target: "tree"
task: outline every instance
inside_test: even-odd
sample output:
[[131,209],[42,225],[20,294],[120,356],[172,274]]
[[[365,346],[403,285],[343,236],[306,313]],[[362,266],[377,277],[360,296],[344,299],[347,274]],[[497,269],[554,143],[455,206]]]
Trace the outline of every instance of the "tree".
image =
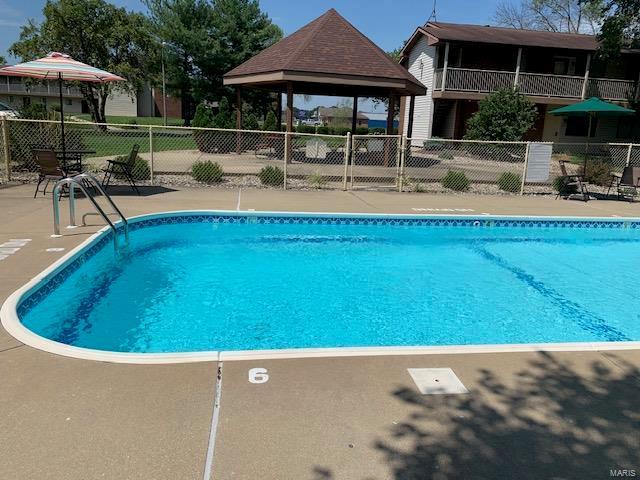
[[598,8],[603,18],[600,30],[598,36],[601,41],[601,46],[599,52],[600,56],[606,58],[614,58],[619,57],[622,48],[640,48],[640,0],[611,0],[602,7],[598,1],[593,8]]
[[467,130],[465,138],[472,140],[510,141],[519,141],[528,130],[532,128],[538,114],[536,106],[516,89],[512,88],[507,88],[493,93],[489,95],[479,102],[479,110],[467,121]]
[[523,0],[519,3],[514,3],[510,0],[503,0],[497,7],[493,19],[499,25],[520,29],[543,30],[557,32],[584,33],[595,34],[600,16],[600,6],[604,0],[594,0],[590,1],[580,0]]
[[9,52],[24,61],[41,57],[52,51],[61,51],[70,55],[75,59],[119,75],[127,79],[127,83],[109,84],[94,84],[83,82],[78,84],[95,122],[105,122],[105,104],[108,96],[113,88],[118,88],[133,94],[146,82],[148,63],[152,49],[152,41],[146,19],[142,14],[130,12],[123,8],[119,8],[103,0],[47,0],[43,10],[44,21],[39,24],[31,20],[22,27],[19,40],[10,47]]
[[5,65],[7,63],[5,57],[0,55],[0,65]]
[[168,91],[181,99],[182,105],[182,114],[186,124],[189,125],[193,110],[193,106],[197,103],[194,97],[194,85],[202,79],[201,65],[206,62],[206,57],[212,55],[216,47],[214,39],[215,33],[213,25],[213,6],[207,0],[145,0],[154,35],[163,46]]
[[267,114],[266,118],[263,125],[263,130],[268,131],[279,131],[280,129],[277,124],[277,119],[273,111],[269,111]]
[[[216,0],[212,2],[205,0],[145,0],[157,39],[167,42],[165,47],[168,83],[169,89],[182,97],[185,120],[190,118],[191,105],[205,100],[218,101],[223,97],[230,97],[232,92],[223,85],[223,75],[281,38],[282,32],[260,8],[257,0]],[[252,106],[254,111],[265,113],[270,107],[271,99],[267,93],[246,91],[243,99]]]

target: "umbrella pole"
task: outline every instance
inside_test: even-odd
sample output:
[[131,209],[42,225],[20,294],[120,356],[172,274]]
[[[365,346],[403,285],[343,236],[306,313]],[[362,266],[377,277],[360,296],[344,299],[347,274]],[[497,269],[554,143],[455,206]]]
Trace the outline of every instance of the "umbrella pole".
[[61,73],[58,73],[59,89],[60,114],[61,116],[61,144],[63,164],[66,166],[66,152],[64,122],[64,113],[63,98],[62,75]]

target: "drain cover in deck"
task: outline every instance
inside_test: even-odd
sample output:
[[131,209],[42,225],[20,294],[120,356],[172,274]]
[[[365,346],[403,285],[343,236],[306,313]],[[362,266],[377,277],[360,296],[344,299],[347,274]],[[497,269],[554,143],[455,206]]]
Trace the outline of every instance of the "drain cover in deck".
[[415,383],[421,393],[425,395],[444,394],[463,394],[470,393],[455,374],[451,368],[409,368],[408,371]]

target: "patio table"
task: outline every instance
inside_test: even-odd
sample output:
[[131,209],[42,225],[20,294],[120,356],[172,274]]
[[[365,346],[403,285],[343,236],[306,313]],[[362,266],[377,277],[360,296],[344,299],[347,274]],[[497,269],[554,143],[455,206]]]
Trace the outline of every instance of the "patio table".
[[[85,155],[95,154],[97,152],[95,150],[85,149],[65,149],[65,157],[62,157],[63,153],[61,149],[56,149],[55,152],[58,157],[66,168],[80,172],[82,172],[82,157]],[[74,161],[77,163],[68,163],[69,159]]]

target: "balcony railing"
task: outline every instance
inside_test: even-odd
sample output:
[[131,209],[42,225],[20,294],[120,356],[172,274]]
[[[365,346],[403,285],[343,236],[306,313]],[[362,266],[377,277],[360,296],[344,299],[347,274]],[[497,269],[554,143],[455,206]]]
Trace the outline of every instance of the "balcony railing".
[[585,77],[521,72],[516,76],[517,72],[455,68],[447,68],[445,77],[444,69],[435,69],[435,91],[452,91],[482,93],[488,93],[511,86],[517,85],[524,94],[534,96],[573,98],[579,99],[594,96],[609,100],[618,100],[623,101],[632,99],[637,95],[636,82],[632,80],[624,80],[600,78],[590,78],[585,81]]
[[[57,96],[59,92],[57,83],[41,84],[35,84],[27,85],[24,83],[9,83],[0,81],[0,93],[33,94],[38,95],[38,94],[50,96]],[[63,87],[63,95],[70,96],[83,96],[78,88],[68,87]]]

